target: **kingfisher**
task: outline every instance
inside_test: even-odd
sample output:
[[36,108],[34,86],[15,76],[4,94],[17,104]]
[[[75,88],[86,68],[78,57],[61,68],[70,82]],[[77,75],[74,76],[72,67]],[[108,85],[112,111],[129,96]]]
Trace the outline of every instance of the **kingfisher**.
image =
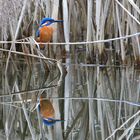
[[[59,22],[63,22],[63,20],[55,20],[52,18],[50,18],[46,17],[48,18],[43,18],[41,22],[40,23],[39,28],[36,33],[37,41],[37,42],[41,42],[46,43],[51,41],[54,29],[51,25],[54,23]],[[40,48],[43,49],[44,49],[44,45],[40,45]]]
[[39,113],[40,112],[42,119],[44,124],[48,126],[52,126],[57,122],[62,122],[65,121],[60,119],[56,119],[54,118],[55,114],[55,111],[53,106],[50,100],[49,99],[45,100],[43,100],[43,96],[40,96]]

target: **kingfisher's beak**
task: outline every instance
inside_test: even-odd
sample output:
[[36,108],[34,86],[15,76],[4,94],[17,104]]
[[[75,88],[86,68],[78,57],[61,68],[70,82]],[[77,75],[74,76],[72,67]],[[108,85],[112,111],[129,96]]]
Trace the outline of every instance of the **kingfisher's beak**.
[[54,20],[54,22],[63,22],[63,20]]
[[57,119],[54,121],[60,122],[64,122],[66,120],[61,120]]

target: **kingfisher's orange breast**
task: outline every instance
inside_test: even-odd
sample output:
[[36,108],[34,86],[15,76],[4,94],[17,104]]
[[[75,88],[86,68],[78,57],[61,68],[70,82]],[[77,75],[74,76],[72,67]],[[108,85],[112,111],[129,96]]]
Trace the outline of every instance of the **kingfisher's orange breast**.
[[52,103],[51,104],[50,100],[44,100],[40,99],[40,108],[41,116],[44,118],[54,118],[54,109]]
[[52,38],[53,32],[53,28],[50,26],[44,26],[39,29],[40,30],[40,34],[39,39],[40,37],[40,42],[50,42]]

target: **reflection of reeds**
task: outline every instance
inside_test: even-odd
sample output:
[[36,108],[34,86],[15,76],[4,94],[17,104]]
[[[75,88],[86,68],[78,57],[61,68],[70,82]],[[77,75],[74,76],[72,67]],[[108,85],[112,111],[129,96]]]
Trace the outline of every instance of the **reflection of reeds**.
[[[135,3],[131,0],[119,2],[118,0],[93,0],[83,0],[69,1],[65,0],[61,1],[55,0],[41,1],[13,0],[2,0],[0,3],[0,14],[1,18],[0,27],[0,38],[4,41],[0,41],[0,56],[1,60],[0,67],[0,73],[1,77],[0,82],[1,99],[0,114],[0,129],[4,131],[4,136],[6,140],[15,139],[19,139],[23,140],[29,137],[33,139],[69,139],[90,139],[94,140],[109,139],[120,139],[134,137],[139,138],[139,114],[140,100],[139,87],[139,72],[134,69],[133,63],[138,64],[135,66],[139,67],[140,47],[139,37],[140,15],[140,8],[139,10],[140,1],[136,0]],[[39,50],[39,45],[35,40],[35,33],[40,21],[44,16],[64,20],[63,25],[54,25],[55,30],[53,38],[53,42],[49,44],[51,54],[51,58],[46,55],[50,54],[46,50]],[[65,122],[56,124],[53,128],[48,128],[43,125],[38,110],[36,110],[36,105],[38,101],[38,95],[45,91],[46,97],[51,99],[56,110],[56,118],[65,118]],[[67,73],[65,78],[65,70],[64,65],[67,69]],[[46,42],[46,49],[48,44]],[[33,107],[35,110],[32,112]]]
[[[4,126],[7,128],[7,138],[11,138],[12,134],[17,127],[21,132],[18,134],[25,135],[26,132],[29,135],[31,133],[26,130],[31,129],[34,133],[32,134],[38,136],[39,132],[42,136],[46,137],[44,133],[45,131],[53,140],[54,134],[59,136],[59,138],[64,139],[85,138],[96,139],[98,140],[107,138],[109,136],[114,136],[118,139],[121,135],[122,138],[126,136],[131,129],[131,135],[137,136],[137,131],[139,116],[138,107],[140,106],[139,101],[139,86],[138,77],[139,73],[137,73],[132,69],[126,68],[124,69],[104,68],[98,66],[93,68],[90,67],[85,70],[85,67],[77,66],[79,67],[71,66],[70,71],[72,83],[71,84],[72,89],[71,94],[68,98],[63,97],[63,89],[64,83],[58,87],[54,86],[46,88],[39,88],[42,84],[40,80],[44,81],[45,86],[49,85],[51,79],[52,80],[54,73],[50,74],[47,79],[39,74],[38,64],[33,66],[36,67],[36,71],[38,74],[30,73],[30,82],[27,84],[23,83],[27,81],[25,74],[24,79],[20,79],[22,86],[16,84],[14,85],[9,85],[15,89],[11,95],[1,96],[4,100],[4,109],[11,108],[10,114],[11,117],[16,118],[12,125],[9,121],[9,119],[7,119],[8,126]],[[38,121],[35,122],[37,115],[35,111],[31,113],[29,110],[31,104],[33,100],[34,95],[37,97],[36,93],[41,93],[46,89],[46,94],[51,99],[56,110],[56,118],[65,117],[62,115],[64,110],[62,101],[68,100],[69,106],[67,117],[67,124],[65,130],[63,124],[61,129],[61,124],[55,124],[54,129],[48,128],[47,131],[42,127],[42,122],[40,122],[40,128],[38,125]],[[31,89],[37,87],[40,89],[37,90],[25,91],[14,94],[14,92],[19,91],[17,86],[21,87],[20,91],[27,88]],[[28,66],[24,67],[23,71],[16,71],[18,76],[19,72],[21,73],[26,74]],[[11,114],[14,111],[18,112],[15,114],[20,114],[20,117]],[[24,120],[29,121],[27,127],[24,123]],[[18,77],[17,77],[14,82],[18,83],[19,81]],[[4,114],[5,118],[9,115],[5,112]],[[20,126],[16,125],[20,119]],[[52,85],[56,83],[55,81],[51,81]],[[12,77],[11,73],[8,77]],[[21,111],[25,108],[25,112]],[[87,76],[84,79],[83,75]],[[25,113],[28,116],[24,117]],[[63,135],[63,128],[64,130],[64,138]],[[54,68],[53,71],[57,72]],[[78,75],[74,74],[78,72]],[[35,84],[33,88],[33,83]],[[5,85],[5,90],[7,87]],[[13,98],[8,98],[13,96]],[[4,124],[6,122],[3,120]],[[32,128],[27,128],[30,126]],[[35,81],[33,80],[35,77]],[[20,94],[20,98],[18,97]],[[125,128],[123,127],[125,124]],[[11,128],[9,131],[10,126]]]

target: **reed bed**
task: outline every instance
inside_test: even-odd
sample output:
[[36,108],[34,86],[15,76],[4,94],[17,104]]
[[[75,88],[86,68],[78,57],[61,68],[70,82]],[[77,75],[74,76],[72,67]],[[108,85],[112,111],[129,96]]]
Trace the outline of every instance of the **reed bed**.
[[[26,140],[30,139],[35,140],[66,140],[77,139],[105,140],[140,139],[140,122],[140,113],[139,109],[140,105],[140,81],[140,75],[139,71],[140,57],[140,4],[139,0],[87,0],[26,0],[11,0],[0,0],[0,15],[1,19],[0,26],[0,76],[0,88],[0,139],[7,140],[17,139],[22,140]],[[63,25],[53,25],[55,29],[54,35],[51,43],[45,43],[46,47],[44,50],[40,50],[39,46],[41,43],[36,42],[35,34],[42,17],[51,17],[57,19],[64,19]],[[47,127],[43,125],[37,106],[39,100],[38,98],[40,94],[46,94],[46,98],[52,100],[55,111],[55,118],[64,118],[64,123],[58,123],[52,127]],[[52,47],[48,51],[48,45]]]

